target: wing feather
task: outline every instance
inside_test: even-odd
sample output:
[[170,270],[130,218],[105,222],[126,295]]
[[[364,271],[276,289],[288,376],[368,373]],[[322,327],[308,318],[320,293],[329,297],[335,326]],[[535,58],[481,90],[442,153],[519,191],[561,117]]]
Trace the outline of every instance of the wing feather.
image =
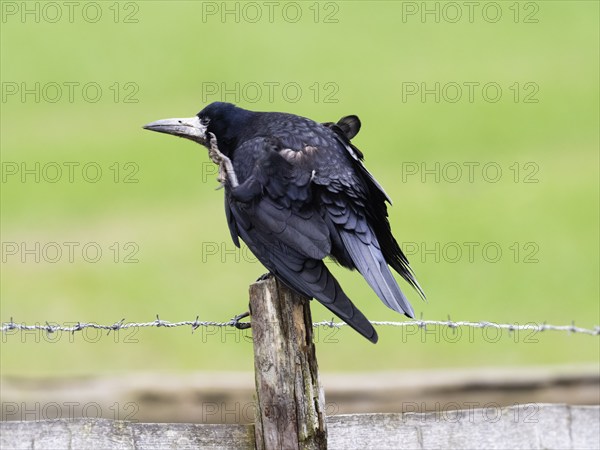
[[283,282],[300,293],[310,298],[315,298],[353,328],[372,342],[376,342],[378,338],[375,329],[345,294],[322,260],[332,252],[332,229],[336,234],[333,238],[336,243],[341,241],[336,229],[331,227],[331,221],[322,215],[321,205],[315,206],[311,185],[314,173],[306,165],[306,161],[312,158],[317,148],[305,148],[306,155],[290,155],[291,150],[279,151],[278,147],[260,138],[244,144],[236,150],[237,161],[243,161],[244,167],[252,166],[254,170],[242,174],[240,187],[226,187],[227,209],[233,220],[232,235],[240,236],[258,259]]

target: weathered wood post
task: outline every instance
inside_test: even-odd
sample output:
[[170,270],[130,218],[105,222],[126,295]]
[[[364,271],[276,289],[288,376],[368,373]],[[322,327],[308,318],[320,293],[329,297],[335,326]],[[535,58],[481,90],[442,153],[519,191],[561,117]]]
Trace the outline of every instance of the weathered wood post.
[[254,350],[257,409],[255,425],[256,448],[260,450],[283,449],[316,449],[323,450],[327,448],[324,394],[319,381],[318,369],[313,340],[313,331],[309,300],[292,291],[273,277],[250,285],[250,301],[252,330]]

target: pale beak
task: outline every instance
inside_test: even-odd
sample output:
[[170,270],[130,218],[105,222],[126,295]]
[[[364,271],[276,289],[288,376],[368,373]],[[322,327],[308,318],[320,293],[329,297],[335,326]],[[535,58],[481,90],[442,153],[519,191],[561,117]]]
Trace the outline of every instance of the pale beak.
[[189,139],[203,145],[206,143],[206,136],[207,126],[201,123],[200,119],[196,116],[189,118],[175,118],[160,120],[144,125],[143,128],[149,130],[172,135]]

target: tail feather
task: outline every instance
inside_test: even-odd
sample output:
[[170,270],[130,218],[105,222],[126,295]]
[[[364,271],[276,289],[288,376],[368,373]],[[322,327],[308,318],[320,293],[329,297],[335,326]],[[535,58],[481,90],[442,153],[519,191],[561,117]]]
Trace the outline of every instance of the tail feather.
[[340,235],[345,246],[356,267],[386,306],[407,316],[413,318],[414,316],[414,311],[408,300],[401,290],[391,272],[374,236],[370,231],[366,232],[371,235],[370,244],[367,244],[357,237],[355,232],[350,232],[346,230],[340,230]]
[[337,281],[329,271],[323,262],[319,260],[308,260],[305,264],[304,269],[300,272],[293,274],[289,273],[285,270],[276,270],[275,272],[279,279],[285,284],[308,297],[313,297],[359,333],[375,344],[378,340],[378,336],[375,329],[369,321],[364,315],[352,302],[346,295]]

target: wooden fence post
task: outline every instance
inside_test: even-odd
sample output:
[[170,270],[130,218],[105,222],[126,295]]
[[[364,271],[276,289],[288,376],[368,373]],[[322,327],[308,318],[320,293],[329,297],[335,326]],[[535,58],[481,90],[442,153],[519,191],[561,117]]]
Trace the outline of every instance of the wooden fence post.
[[313,340],[313,331],[309,300],[297,294],[273,277],[250,285],[250,304],[255,366],[255,378],[257,402],[257,411],[255,425],[256,448],[260,450],[267,449],[313,449],[323,450],[327,448],[327,442],[324,394],[319,381],[318,369]]

